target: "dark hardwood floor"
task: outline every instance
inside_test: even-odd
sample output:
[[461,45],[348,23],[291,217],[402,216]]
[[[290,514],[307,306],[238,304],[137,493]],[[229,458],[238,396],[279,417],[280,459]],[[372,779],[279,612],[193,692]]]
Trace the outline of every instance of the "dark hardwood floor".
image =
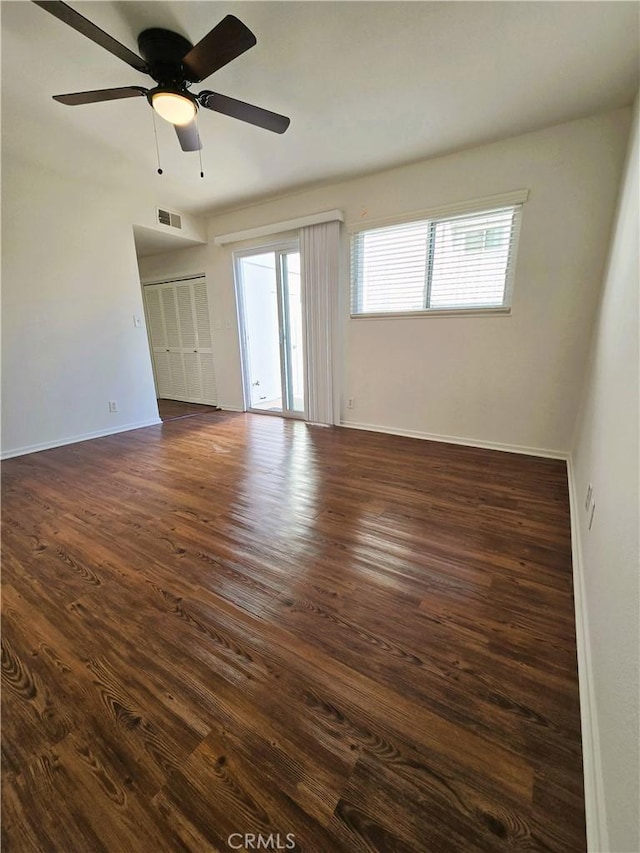
[[160,419],[164,422],[178,418],[189,417],[200,414],[206,414],[212,412],[219,411],[218,407],[207,405],[190,403],[166,399],[159,399],[157,400]]
[[567,485],[563,462],[343,429],[323,429],[272,417],[214,412],[3,462],[3,850],[117,853],[289,849],[314,853],[492,851],[585,851],[585,833]]

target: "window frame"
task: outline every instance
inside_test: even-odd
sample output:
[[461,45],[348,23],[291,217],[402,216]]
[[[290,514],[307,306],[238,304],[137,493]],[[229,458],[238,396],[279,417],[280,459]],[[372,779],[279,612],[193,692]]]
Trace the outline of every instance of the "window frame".
[[[510,315],[512,310],[512,299],[524,204],[528,199],[529,191],[525,189],[501,194],[397,216],[353,223],[348,226],[349,240],[349,317],[354,320],[367,319],[381,319],[466,316]],[[511,262],[507,269],[504,304],[497,306],[476,306],[429,308],[410,310],[366,312],[355,310],[354,296],[362,299],[362,288],[355,286],[357,271],[353,248],[356,237],[361,233],[398,225],[425,222],[429,223],[429,244],[431,248],[427,265],[425,300],[429,299],[431,276],[430,271],[433,265],[433,240],[437,222],[448,219],[462,218],[466,215],[470,216],[484,212],[490,213],[508,207],[517,208],[515,230],[510,235],[510,241],[516,239],[510,250]]]

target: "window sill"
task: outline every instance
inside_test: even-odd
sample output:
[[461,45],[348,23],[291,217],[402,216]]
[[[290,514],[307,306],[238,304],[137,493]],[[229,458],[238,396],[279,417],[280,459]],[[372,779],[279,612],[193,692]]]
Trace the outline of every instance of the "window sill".
[[433,309],[421,311],[401,312],[381,312],[350,314],[350,319],[356,320],[363,319],[373,319],[377,320],[386,319],[403,319],[410,318],[414,319],[432,317],[464,317],[511,316],[511,307],[500,307],[498,308],[479,308],[457,309]]

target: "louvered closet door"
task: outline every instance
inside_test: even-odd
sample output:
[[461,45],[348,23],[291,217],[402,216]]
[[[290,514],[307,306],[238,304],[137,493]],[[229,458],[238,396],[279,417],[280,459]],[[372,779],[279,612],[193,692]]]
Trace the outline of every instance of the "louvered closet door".
[[197,345],[200,357],[200,374],[203,399],[212,400],[217,400],[217,391],[214,365],[206,282],[203,279],[192,284],[193,306],[197,339]]
[[161,298],[161,286],[149,286],[144,288],[147,322],[151,344],[152,358],[156,383],[157,396],[162,399],[172,395],[172,388],[170,362]]
[[206,283],[203,278],[178,282],[145,286],[144,293],[151,339],[158,397],[216,405],[217,397]]

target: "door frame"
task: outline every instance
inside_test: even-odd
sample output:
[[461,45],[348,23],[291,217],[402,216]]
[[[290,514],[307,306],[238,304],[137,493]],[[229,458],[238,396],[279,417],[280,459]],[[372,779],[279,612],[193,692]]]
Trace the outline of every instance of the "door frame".
[[[233,252],[234,282],[237,308],[242,380],[243,402],[243,410],[255,413],[301,420],[307,420],[307,371],[305,289],[301,271],[301,293],[303,333],[302,337],[304,388],[304,411],[300,412],[285,408],[285,389],[290,389],[290,367],[286,349],[284,325],[287,308],[285,304],[281,258],[288,253],[300,253],[299,239],[295,237],[278,241],[260,244]],[[249,374],[249,364],[242,262],[244,258],[272,252],[276,254],[275,272],[276,276],[279,344],[280,350],[280,376],[283,407],[282,411],[270,411],[251,407],[251,378]]]
[[[207,405],[218,406],[218,394],[213,357],[214,344],[213,337],[214,325],[212,321],[206,273],[202,272],[188,273],[176,273],[170,278],[140,280],[145,328],[152,369],[156,398]],[[152,332],[152,324],[147,301],[147,294],[150,288],[160,288],[166,286],[176,286],[200,283],[205,285],[207,308],[207,318],[211,343],[209,347],[202,346],[198,339],[198,350],[193,350],[189,347],[155,347]],[[216,390],[215,397],[199,398],[195,398],[188,393],[186,375],[185,376],[185,393],[178,396],[174,394],[161,393],[156,356],[156,350],[163,352],[197,352],[210,355],[212,361],[210,378]],[[204,377],[206,373],[201,362],[199,366],[201,388],[204,387]],[[193,329],[197,329],[197,317],[192,303]],[[164,307],[161,311],[164,318]]]

